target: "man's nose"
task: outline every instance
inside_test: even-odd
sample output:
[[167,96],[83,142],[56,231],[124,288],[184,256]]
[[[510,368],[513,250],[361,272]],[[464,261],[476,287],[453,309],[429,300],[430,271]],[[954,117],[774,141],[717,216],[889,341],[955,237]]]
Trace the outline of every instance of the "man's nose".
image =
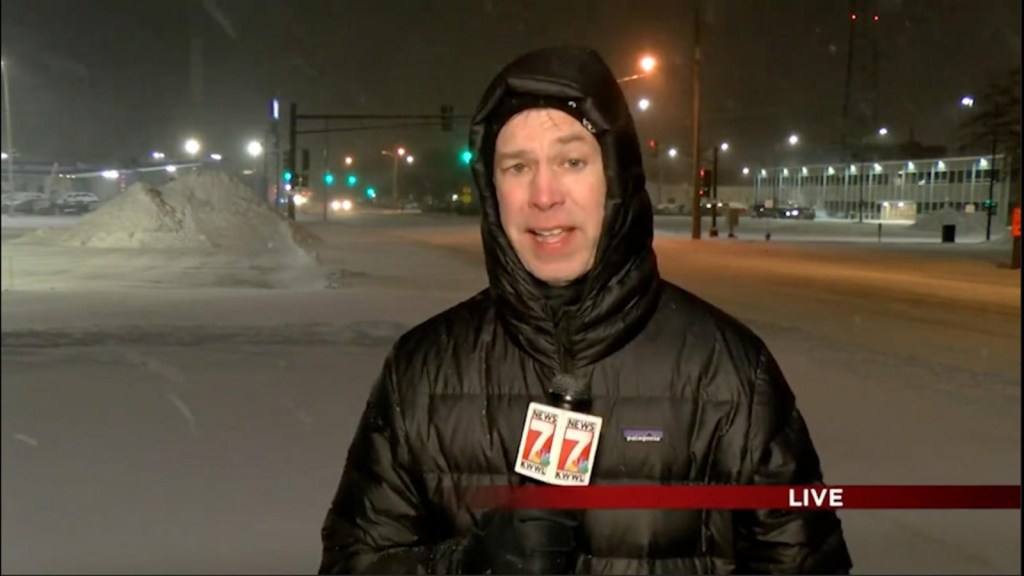
[[530,203],[533,208],[540,210],[548,210],[564,203],[565,199],[565,195],[553,169],[546,167],[542,167],[536,170],[535,175],[531,182],[530,197]]

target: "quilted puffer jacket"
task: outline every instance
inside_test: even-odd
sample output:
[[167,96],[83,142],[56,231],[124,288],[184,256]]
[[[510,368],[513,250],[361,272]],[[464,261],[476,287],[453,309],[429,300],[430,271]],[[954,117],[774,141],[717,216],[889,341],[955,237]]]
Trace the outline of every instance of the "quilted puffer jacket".
[[[642,167],[641,147],[627,105],[612,73],[598,55],[584,48],[558,48],[529,53],[508,66],[490,85],[474,118],[470,136],[475,182],[483,206],[482,233],[489,283],[488,289],[410,330],[394,346],[372,391],[347,457],[340,483],[323,524],[321,573],[458,573],[460,543],[478,524],[482,511],[468,507],[463,494],[472,486],[521,484],[513,468],[528,403],[544,400],[554,377],[566,373],[590,386],[591,412],[604,418],[593,466],[592,484],[821,484],[820,461],[784,375],[761,339],[741,323],[701,299],[659,278],[653,246],[653,216]],[[569,100],[592,126],[602,148],[608,188],[605,222],[595,265],[569,296],[553,297],[521,264],[501,228],[491,175],[494,137],[487,115],[504,100],[520,93]],[[582,512],[584,541],[575,572],[603,574],[848,573],[851,563],[838,517],[831,511],[593,510]],[[660,430],[660,442],[629,442],[624,430]]]

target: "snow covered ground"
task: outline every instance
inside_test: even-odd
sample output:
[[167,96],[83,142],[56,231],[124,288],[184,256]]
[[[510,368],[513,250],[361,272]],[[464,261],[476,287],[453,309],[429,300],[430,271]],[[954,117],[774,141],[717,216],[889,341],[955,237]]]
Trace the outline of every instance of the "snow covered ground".
[[[860,222],[847,220],[821,219],[812,221],[800,220],[741,218],[736,229],[737,240],[765,241],[765,234],[770,233],[772,242],[866,243],[885,244],[940,244],[942,224],[952,224],[956,226],[956,245],[969,245],[983,243],[985,235],[984,216],[979,214],[952,216],[941,212],[931,216],[924,216],[917,223],[868,221]],[[691,218],[682,216],[657,216],[655,220],[658,231],[664,234],[682,234],[689,237]],[[1009,226],[1000,226],[998,220],[993,219],[992,240],[996,242],[1008,242]],[[720,236],[724,238],[729,230],[727,220],[720,217],[717,224]],[[711,217],[704,217],[702,221],[702,230],[705,238],[711,227]],[[881,241],[878,233],[881,224]]]
[[[252,256],[197,250],[106,249],[20,243],[4,220],[2,322],[2,572],[127,573],[311,573],[319,560],[319,529],[367,393],[389,344],[405,329],[484,287],[477,226],[472,219],[423,215],[376,215],[306,225],[320,240],[315,249],[318,266],[286,266],[279,260],[243,267]],[[806,239],[830,235],[823,223],[796,223],[789,234],[694,243],[672,232],[658,238],[659,263],[665,275],[750,323],[776,352],[807,417],[830,483],[1020,483],[1020,274],[995,266],[996,248],[861,242],[809,244]],[[846,511],[842,515],[858,573],[1020,573],[1020,511]],[[14,263],[11,290],[7,260]]]

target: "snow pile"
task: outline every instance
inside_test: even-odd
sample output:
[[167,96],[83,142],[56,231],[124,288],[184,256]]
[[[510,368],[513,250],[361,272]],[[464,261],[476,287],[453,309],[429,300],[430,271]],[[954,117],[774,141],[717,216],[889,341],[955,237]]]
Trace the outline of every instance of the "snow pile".
[[83,216],[75,226],[65,229],[42,230],[25,238],[26,241],[43,240],[63,245],[115,248],[179,249],[184,248],[216,249],[245,254],[288,253],[306,253],[316,240],[315,236],[295,226],[258,199],[253,191],[225,173],[206,172],[184,176],[158,188],[136,183],[94,212]]
[[956,225],[957,235],[985,233],[987,216],[985,212],[967,213],[948,208],[938,211],[918,216],[914,224],[910,225],[908,229],[924,232],[940,233],[944,225]]
[[991,244],[995,246],[1010,247],[1013,243],[1014,239],[1010,230],[1007,226],[1005,229],[993,229],[993,234]]

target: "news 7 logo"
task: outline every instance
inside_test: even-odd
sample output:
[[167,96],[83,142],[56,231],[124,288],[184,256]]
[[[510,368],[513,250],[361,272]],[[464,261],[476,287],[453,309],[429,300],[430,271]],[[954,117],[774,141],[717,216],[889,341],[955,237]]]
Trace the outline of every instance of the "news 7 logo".
[[526,445],[527,446],[526,459],[532,462],[545,466],[550,465],[550,457],[554,440],[555,422],[547,421],[536,418],[532,418],[529,426]]
[[561,439],[561,446],[558,466],[558,470],[586,474],[589,470],[591,464],[590,451],[594,436],[592,424],[584,422],[577,422],[570,420],[569,425],[566,429],[564,435]]

